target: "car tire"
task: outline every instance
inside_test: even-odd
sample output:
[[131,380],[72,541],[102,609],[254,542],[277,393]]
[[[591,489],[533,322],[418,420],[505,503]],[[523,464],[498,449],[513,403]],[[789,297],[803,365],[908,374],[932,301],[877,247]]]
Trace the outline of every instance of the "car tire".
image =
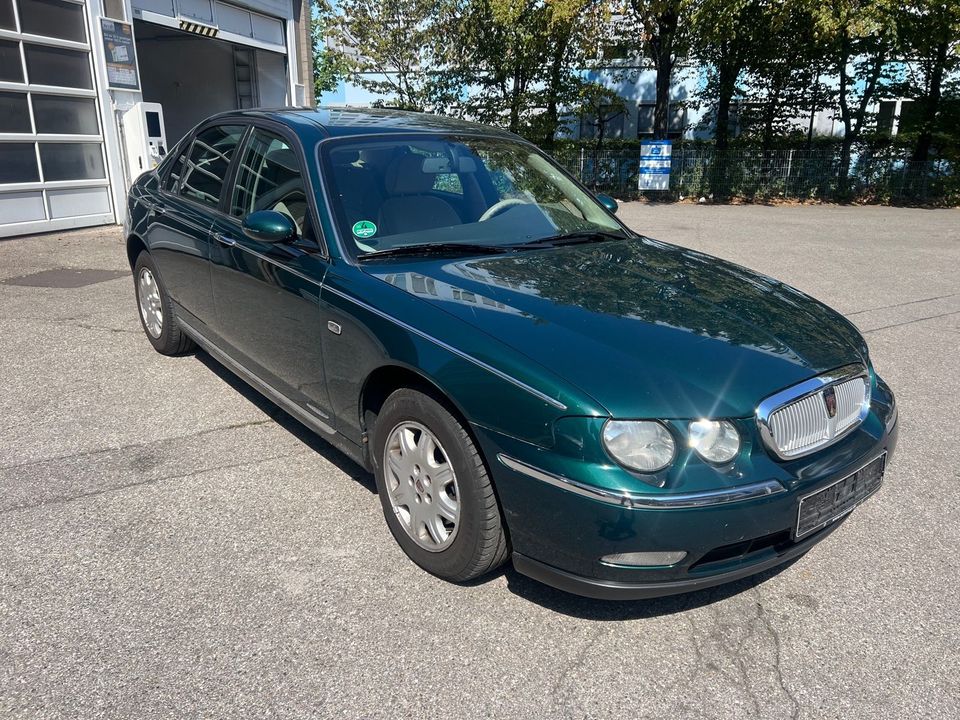
[[138,313],[144,332],[156,351],[165,355],[179,355],[192,351],[196,345],[181,329],[174,316],[171,301],[161,280],[153,259],[147,251],[143,251],[138,256],[134,266],[134,287]]
[[[451,582],[464,582],[486,574],[505,562],[508,554],[508,543],[498,501],[481,454],[464,426],[442,404],[419,390],[404,387],[388,397],[376,419],[372,435],[372,455],[377,487],[386,521],[395,539],[410,559],[429,573]],[[449,512],[456,507],[456,523],[450,523]],[[449,531],[445,539],[438,540],[445,530]],[[437,444],[429,453],[431,439]]]

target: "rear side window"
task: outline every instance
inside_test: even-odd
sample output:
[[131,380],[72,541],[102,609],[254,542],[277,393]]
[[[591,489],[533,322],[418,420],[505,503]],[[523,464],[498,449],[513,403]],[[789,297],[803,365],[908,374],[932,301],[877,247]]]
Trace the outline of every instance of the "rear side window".
[[208,128],[197,135],[191,148],[180,180],[180,194],[191,199],[213,207],[218,205],[231,160],[244,130],[242,125],[224,125]]
[[188,142],[183,149],[171,163],[163,186],[165,190],[172,193],[176,193],[178,188],[179,181],[186,161],[186,156],[190,148],[190,143]]

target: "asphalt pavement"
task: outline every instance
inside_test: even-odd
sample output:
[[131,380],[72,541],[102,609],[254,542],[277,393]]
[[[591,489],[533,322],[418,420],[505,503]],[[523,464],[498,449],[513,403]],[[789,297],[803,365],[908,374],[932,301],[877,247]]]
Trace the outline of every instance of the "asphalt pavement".
[[809,718],[955,718],[960,716],[960,443],[960,211],[883,208],[653,205],[623,205],[619,215],[644,234],[719,255],[789,282],[847,314],[866,334],[877,370],[897,392],[901,416],[900,446],[881,491],[820,545],[788,568],[708,591],[651,601],[606,603],[564,595],[508,570],[466,586],[447,585],[421,571],[404,557],[386,529],[371,477],[203,354],[174,358],[157,355],[141,333],[119,229],[107,228],[0,241],[0,717],[7,718]]

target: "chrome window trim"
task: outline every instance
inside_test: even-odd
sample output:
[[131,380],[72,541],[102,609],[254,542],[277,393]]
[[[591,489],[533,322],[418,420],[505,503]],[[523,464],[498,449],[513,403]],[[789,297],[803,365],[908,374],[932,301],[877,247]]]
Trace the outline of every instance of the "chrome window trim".
[[351,302],[382,318],[394,323],[426,340],[491,373],[510,383],[560,410],[566,410],[567,406],[561,402],[492,366],[390,315],[344,292],[324,284],[323,289]]
[[[769,396],[760,402],[755,413],[756,421],[761,437],[766,447],[780,460],[791,460],[803,457],[833,444],[860,426],[869,412],[871,395],[869,374],[865,366],[855,362],[827,372]],[[769,423],[771,415],[782,407],[815,394],[827,387],[837,385],[859,377],[864,378],[867,382],[866,399],[856,421],[849,427],[819,444],[797,453],[782,454],[776,444]]]
[[786,488],[775,480],[767,480],[752,484],[699,492],[661,495],[609,490],[590,485],[540,469],[501,453],[496,456],[504,466],[532,478],[591,499],[624,508],[661,510],[684,509],[716,506],[766,497],[786,492]]

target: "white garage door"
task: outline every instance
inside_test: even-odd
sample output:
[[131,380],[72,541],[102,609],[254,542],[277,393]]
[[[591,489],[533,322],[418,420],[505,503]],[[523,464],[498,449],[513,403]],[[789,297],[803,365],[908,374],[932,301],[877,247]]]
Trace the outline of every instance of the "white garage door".
[[108,223],[113,221],[102,129],[90,49],[90,35],[85,4],[74,0],[0,0],[0,237],[39,231]]

